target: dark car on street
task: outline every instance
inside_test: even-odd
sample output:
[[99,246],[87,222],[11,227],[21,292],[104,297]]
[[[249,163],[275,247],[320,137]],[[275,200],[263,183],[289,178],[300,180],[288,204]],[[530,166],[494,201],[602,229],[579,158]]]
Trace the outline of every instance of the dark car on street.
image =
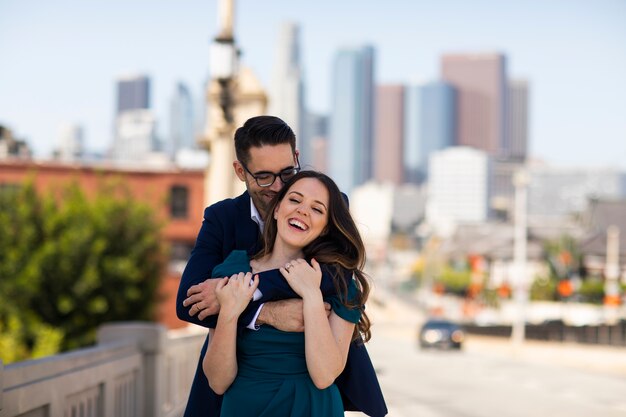
[[419,332],[418,338],[420,347],[425,348],[454,349],[461,349],[465,338],[465,333],[461,326],[449,320],[443,319],[428,319],[422,326]]

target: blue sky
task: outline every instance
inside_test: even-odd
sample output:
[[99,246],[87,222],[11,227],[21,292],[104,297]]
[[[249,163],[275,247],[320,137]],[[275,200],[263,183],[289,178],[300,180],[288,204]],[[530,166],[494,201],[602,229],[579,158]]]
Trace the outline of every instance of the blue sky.
[[[529,0],[347,1],[239,0],[236,6],[236,39],[243,52],[243,64],[252,68],[267,88],[269,84],[279,25],[288,20],[300,22],[308,105],[313,111],[324,112],[329,109],[332,55],[342,46],[371,43],[376,49],[376,78],[379,83],[402,83],[439,78],[439,56],[451,52],[502,52],[507,54],[511,78],[528,78],[531,88],[530,128],[531,154],[555,164],[569,165],[626,167],[626,0]],[[178,79],[188,84],[198,99],[209,67],[208,48],[217,26],[217,0],[58,0],[54,1],[0,0],[0,124],[8,125],[18,137],[24,138],[35,148],[38,156],[46,156],[58,142],[58,128],[64,121],[84,125],[88,148],[101,151],[110,144],[115,100],[115,78],[128,73],[146,73],[152,77],[152,105],[159,119],[159,130],[163,135],[168,129],[168,103]]]

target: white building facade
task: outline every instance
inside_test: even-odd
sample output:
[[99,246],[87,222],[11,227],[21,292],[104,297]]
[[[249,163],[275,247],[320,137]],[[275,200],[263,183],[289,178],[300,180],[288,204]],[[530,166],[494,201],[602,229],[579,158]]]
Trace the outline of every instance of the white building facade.
[[84,132],[82,127],[77,124],[63,124],[59,129],[59,141],[56,156],[60,161],[71,162],[79,161],[82,157],[84,153]]
[[451,147],[432,154],[429,160],[429,177],[427,197],[426,214],[427,222],[437,228],[443,228],[462,223],[474,223],[486,221],[490,216],[489,204],[491,185],[491,164],[489,156],[483,151],[467,147]]
[[617,169],[607,168],[586,168],[543,166],[530,167],[529,172],[530,176],[528,196],[529,212],[531,219],[551,218],[567,216],[585,211],[589,200],[593,198],[616,199],[626,197],[626,183],[624,174]]
[[395,186],[390,183],[381,184],[376,182],[370,181],[353,189],[350,195],[350,210],[366,247],[368,259],[374,261],[381,261],[385,259],[387,250],[388,242],[391,232],[392,219],[393,215],[394,194]]
[[117,117],[116,128],[116,135],[112,152],[112,159],[119,162],[125,162],[140,161],[148,159],[157,148],[156,125],[156,120],[151,110],[134,110],[124,112]]

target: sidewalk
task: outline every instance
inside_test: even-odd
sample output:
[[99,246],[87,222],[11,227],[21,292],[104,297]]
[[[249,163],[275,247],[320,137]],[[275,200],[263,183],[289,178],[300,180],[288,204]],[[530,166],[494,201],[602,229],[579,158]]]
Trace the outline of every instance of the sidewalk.
[[468,352],[479,354],[486,354],[518,359],[525,362],[538,363],[548,365],[556,365],[620,376],[626,376],[626,348],[597,345],[590,345],[574,343],[525,340],[517,350],[509,338],[503,338],[473,335],[468,335],[465,348]]

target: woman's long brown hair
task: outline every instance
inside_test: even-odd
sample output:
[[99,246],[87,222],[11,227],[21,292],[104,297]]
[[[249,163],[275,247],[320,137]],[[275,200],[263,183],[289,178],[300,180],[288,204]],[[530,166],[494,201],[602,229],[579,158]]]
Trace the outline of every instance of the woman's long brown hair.
[[[365,248],[358,230],[348,209],[347,201],[333,180],[325,174],[314,171],[301,171],[287,182],[271,203],[268,212],[268,220],[265,226],[263,236],[263,248],[254,258],[260,258],[270,254],[273,250],[277,234],[277,225],[273,217],[274,210],[283,199],[293,184],[304,178],[313,178],[321,182],[327,189],[329,194],[328,223],[322,234],[303,249],[304,256],[309,262],[313,257],[321,264],[329,266],[334,285],[344,304],[351,309],[360,309],[361,317],[355,328],[353,339],[358,339],[359,334],[366,343],[371,337],[370,321],[364,309],[365,303],[369,295],[370,288],[367,277],[363,272],[365,261]],[[357,288],[357,296],[351,300],[347,300],[347,279],[351,278],[350,273],[353,277]]]

